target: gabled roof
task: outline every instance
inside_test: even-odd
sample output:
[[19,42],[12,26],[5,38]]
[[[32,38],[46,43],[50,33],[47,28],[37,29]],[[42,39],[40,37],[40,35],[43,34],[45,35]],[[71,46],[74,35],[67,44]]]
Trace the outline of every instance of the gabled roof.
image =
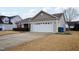
[[27,18],[22,21],[25,21],[30,22],[32,18]]
[[[62,15],[65,15],[62,13],[50,14],[47,13],[43,11],[41,11],[33,17],[27,18],[18,22],[16,23],[20,23],[19,22],[22,23],[34,21],[39,21],[44,20],[42,21],[49,20],[59,20]],[[48,17],[41,19],[43,18],[39,18],[35,20],[35,18],[37,18],[41,13],[46,14],[41,16],[44,17],[45,17],[45,15],[49,16],[49,18],[46,18]]]
[[72,22],[67,22],[67,25],[68,23],[71,27],[72,26],[76,24],[79,24],[79,21],[70,21]]
[[22,18],[18,15],[14,15],[16,16],[10,16],[9,18],[11,19],[17,17]]
[[55,13],[57,14],[52,14],[52,16],[55,16],[59,18],[63,15],[65,14],[63,13]]
[[56,18],[60,19],[61,17],[62,15],[66,24],[65,16],[64,18],[64,13],[56,13],[51,15],[58,17]]
[[3,20],[3,18],[7,17],[2,15],[0,17],[0,24],[5,23],[1,20]]
[[41,11],[36,15],[32,18],[32,19],[36,18],[39,14],[43,13],[51,17],[56,18],[56,17],[49,14],[43,11]]
[[1,15],[0,18],[0,24],[5,24],[3,21],[3,19],[7,17],[8,19],[9,17],[9,23],[7,24],[12,24],[11,19],[12,17],[5,16]]
[[[45,21],[45,20],[55,20],[57,17],[56,16],[53,16],[43,11],[40,11],[39,13],[32,18],[32,21],[41,21],[41,20],[44,20]],[[40,16],[38,19],[37,17],[39,16],[41,13],[45,15]],[[37,18],[37,19],[36,18]],[[36,19],[36,20],[35,20]]]
[[23,23],[30,22],[32,18],[30,17],[31,18],[27,18],[20,21],[16,22],[16,24],[21,23]]

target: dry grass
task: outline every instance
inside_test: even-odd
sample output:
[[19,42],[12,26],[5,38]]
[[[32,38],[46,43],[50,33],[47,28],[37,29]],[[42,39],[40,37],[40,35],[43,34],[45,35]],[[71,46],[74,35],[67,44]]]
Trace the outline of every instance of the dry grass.
[[12,31],[0,31],[0,36],[6,35],[13,34],[19,33],[20,32]]
[[23,50],[28,51],[75,51],[79,50],[79,32],[75,32],[74,31],[70,32],[71,34],[72,35],[68,35],[66,34],[67,35],[56,34],[52,34],[42,39],[35,40],[27,43],[25,43],[21,45],[14,47],[12,47],[5,50],[21,51],[25,51]]

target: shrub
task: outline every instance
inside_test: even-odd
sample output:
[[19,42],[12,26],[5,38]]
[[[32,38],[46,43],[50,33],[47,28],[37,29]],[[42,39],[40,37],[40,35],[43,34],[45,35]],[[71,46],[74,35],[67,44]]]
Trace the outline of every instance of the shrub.
[[31,31],[27,28],[13,28],[14,31]]
[[2,28],[0,28],[0,31],[2,31]]

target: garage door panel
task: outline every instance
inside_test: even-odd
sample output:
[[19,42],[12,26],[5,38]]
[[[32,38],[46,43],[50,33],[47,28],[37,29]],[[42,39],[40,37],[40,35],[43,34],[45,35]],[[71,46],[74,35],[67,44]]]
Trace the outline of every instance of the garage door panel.
[[40,28],[39,33],[40,31],[43,32],[51,32],[52,31],[51,27],[52,26],[47,24],[43,24],[40,26],[39,24],[39,30]]
[[53,27],[54,29],[53,23],[51,24],[32,24],[32,25],[31,29],[32,27],[31,31],[34,32],[54,32]]

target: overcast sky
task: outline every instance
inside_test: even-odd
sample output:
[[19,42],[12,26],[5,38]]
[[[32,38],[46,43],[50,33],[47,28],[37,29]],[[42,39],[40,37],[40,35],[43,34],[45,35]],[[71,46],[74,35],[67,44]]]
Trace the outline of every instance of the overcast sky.
[[0,15],[12,16],[17,15],[21,16],[23,19],[28,17],[32,17],[42,10],[51,14],[55,13],[62,12],[64,8],[60,8],[52,7],[0,7]]
[[[0,15],[12,16],[17,15],[18,15],[24,19],[26,18],[35,16],[36,14],[42,10],[50,14],[56,13],[60,13],[63,12],[64,9],[67,9],[65,8],[61,8],[57,7],[59,8],[55,7],[0,7]],[[77,7],[77,9],[78,9],[78,8]]]

